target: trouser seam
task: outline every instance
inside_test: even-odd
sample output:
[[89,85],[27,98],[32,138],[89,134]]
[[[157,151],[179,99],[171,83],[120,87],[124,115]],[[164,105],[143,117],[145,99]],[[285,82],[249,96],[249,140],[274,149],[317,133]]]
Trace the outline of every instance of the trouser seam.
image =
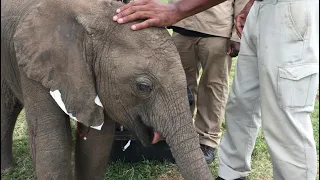
[[[250,130],[249,140],[247,144],[247,149],[245,158],[246,157],[248,157],[248,155],[251,156],[251,154],[248,154],[252,152],[247,150],[249,150],[249,145],[251,145],[252,147],[250,148],[254,148],[253,146],[254,145],[249,142],[252,142],[252,136],[250,135],[254,134],[251,132],[253,132],[252,130],[252,126],[254,123],[254,119],[253,115],[255,110],[256,104],[260,98],[261,97],[257,97],[255,101],[253,103],[253,108],[251,114],[252,121],[251,119],[250,123],[249,132]],[[250,165],[249,169],[251,170],[251,161],[250,163],[249,161]],[[254,142],[254,144],[256,140],[255,138]],[[259,128],[258,131],[259,133]]]
[[[306,147],[306,143],[307,139],[301,131],[300,124],[299,125],[299,131],[302,137],[304,150],[305,163],[306,167],[305,165],[306,171],[306,179],[308,179],[308,156]],[[307,42],[306,38],[304,41],[303,39],[303,47],[301,57],[302,60],[304,57],[304,56],[306,49],[306,40]],[[310,83],[309,85],[308,92],[308,97],[309,95]],[[294,114],[294,119],[297,119],[295,118],[296,114]],[[308,33],[309,28],[308,26],[307,33]],[[309,18],[308,16],[308,20],[309,21]],[[308,24],[310,23],[308,22]]]

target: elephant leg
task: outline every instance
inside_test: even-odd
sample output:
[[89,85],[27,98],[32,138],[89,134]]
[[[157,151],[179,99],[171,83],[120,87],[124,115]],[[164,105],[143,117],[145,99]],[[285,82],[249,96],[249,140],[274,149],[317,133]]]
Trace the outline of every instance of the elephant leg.
[[[112,146],[114,138],[115,126],[115,122],[113,121],[105,115],[105,121],[101,131],[97,130],[91,128],[87,135],[87,139],[85,140],[77,134],[76,143],[75,155],[76,173],[77,180],[104,180],[105,171]],[[83,125],[79,124],[78,131],[86,133],[88,128]]]
[[57,180],[73,179],[71,162],[72,142],[70,121],[67,115],[63,112],[50,95],[49,90],[44,88],[40,83],[29,79],[23,75],[21,80],[24,94],[24,101],[29,133],[29,142],[31,153],[35,168],[37,179],[46,180],[46,179]]
[[21,111],[23,107],[22,105],[17,98],[16,98],[11,90],[3,80],[1,82],[1,173],[3,173],[7,171],[13,164],[12,144],[14,127],[18,116]]

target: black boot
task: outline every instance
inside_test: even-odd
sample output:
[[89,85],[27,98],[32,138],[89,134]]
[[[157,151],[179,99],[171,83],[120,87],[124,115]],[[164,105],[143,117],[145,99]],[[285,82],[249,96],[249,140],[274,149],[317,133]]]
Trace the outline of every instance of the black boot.
[[200,147],[204,155],[205,159],[207,163],[207,164],[211,164],[213,161],[215,157],[214,151],[215,153],[215,148],[213,148],[209,146],[201,144],[200,143]]

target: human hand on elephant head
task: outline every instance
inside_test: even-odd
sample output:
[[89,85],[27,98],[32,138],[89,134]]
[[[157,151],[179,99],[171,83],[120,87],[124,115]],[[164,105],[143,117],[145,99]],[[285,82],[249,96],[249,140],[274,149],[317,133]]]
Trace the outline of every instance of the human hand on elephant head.
[[183,19],[198,13],[207,9],[226,0],[196,0],[198,1],[191,0],[187,0],[181,1],[177,3],[163,3],[156,0],[136,0],[138,1],[131,2],[117,9],[116,14],[113,18],[113,20],[119,23],[125,23],[130,22],[136,20],[145,20],[142,22],[131,26],[131,30],[138,30],[146,28],[153,26],[162,27],[170,26],[179,21]]
[[153,26],[164,27],[172,25],[180,20],[179,14],[177,8],[174,4],[167,3],[163,3],[156,0],[137,0],[139,1],[134,1],[127,4],[117,9],[116,13],[119,13],[112,18],[119,23],[125,23],[133,21],[139,19],[146,19],[146,20],[137,24],[131,26],[131,30],[138,30]]

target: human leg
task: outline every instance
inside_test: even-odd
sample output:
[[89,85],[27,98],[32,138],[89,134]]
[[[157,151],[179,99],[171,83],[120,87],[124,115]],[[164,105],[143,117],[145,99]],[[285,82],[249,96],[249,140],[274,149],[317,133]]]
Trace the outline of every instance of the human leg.
[[199,62],[198,57],[196,51],[196,45],[199,38],[195,37],[190,37],[179,34],[174,32],[172,38],[176,46],[178,51],[186,74],[187,84],[188,88],[192,91],[194,99],[194,102],[191,108],[191,111],[194,112],[196,103],[197,101],[197,80],[199,76]]
[[225,107],[228,94],[228,86],[229,74],[232,62],[231,57],[227,55],[228,38],[220,37],[209,37],[207,38],[201,38],[198,44],[198,55],[202,65],[203,71],[198,87],[198,93],[197,112],[195,120],[195,126],[200,138],[200,143],[209,147],[216,148],[220,142],[221,130],[221,123],[223,119],[225,111]]
[[[270,153],[273,166],[274,179],[279,180],[284,180],[289,179],[293,180],[316,179],[317,162],[316,151],[310,114],[313,110],[319,79],[319,40],[319,1],[301,0],[300,1],[284,2],[279,2],[276,4],[267,4],[261,8],[261,14],[259,19],[259,23],[261,36],[259,42],[260,64],[262,124],[264,135],[266,139]],[[269,26],[265,26],[265,22],[270,22]]]
[[260,96],[259,75],[258,60],[255,46],[256,44],[256,37],[254,33],[256,25],[256,20],[259,7],[254,4],[247,18],[246,24],[242,36],[240,50],[236,67],[235,75],[226,108],[226,131],[222,138],[219,148],[219,177],[227,180],[240,178],[247,176],[251,168],[251,156],[260,125]]

